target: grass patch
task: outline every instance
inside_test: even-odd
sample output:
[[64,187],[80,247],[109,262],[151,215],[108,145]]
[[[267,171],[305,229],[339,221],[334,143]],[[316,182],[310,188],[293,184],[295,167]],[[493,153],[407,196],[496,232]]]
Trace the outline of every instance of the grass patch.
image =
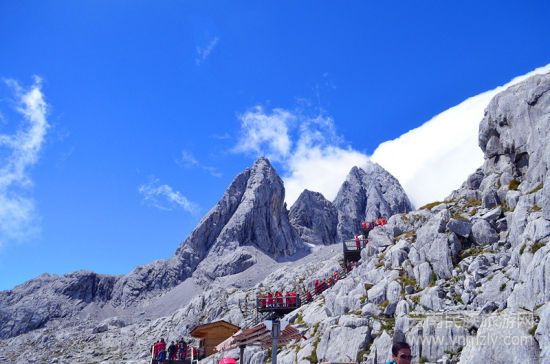
[[297,324],[302,324],[304,323],[303,316],[302,312],[299,312],[297,315],[295,322]]
[[401,283],[402,281],[403,286],[411,286],[416,287],[417,285],[417,281],[413,278],[410,277],[406,275],[404,275],[400,277]]
[[428,359],[424,356],[422,356],[421,358],[420,356],[419,363],[423,364],[428,362]]
[[452,215],[451,218],[457,220],[466,221],[470,221],[460,213],[456,213]]
[[393,333],[395,326],[395,318],[393,317],[380,317],[381,323],[381,328],[389,333],[393,334]]
[[510,190],[517,190],[521,182],[515,179],[512,179],[508,184],[509,191]]
[[470,256],[478,256],[489,251],[485,249],[476,247],[474,247],[462,251],[460,254],[460,256],[461,260],[462,260]]
[[535,325],[531,327],[528,331],[529,334],[534,337],[537,329],[538,328],[538,324],[535,324]]
[[466,207],[474,207],[481,206],[481,202],[482,203],[480,199],[470,199],[466,201],[465,206]]
[[427,204],[421,207],[420,208],[420,209],[424,209],[431,210],[431,209],[444,203],[446,202],[444,201],[436,201]]
[[465,304],[464,303],[461,297],[461,296],[455,293],[454,295],[453,293],[453,299],[457,302],[461,304]]
[[534,254],[541,248],[545,246],[545,243],[543,243],[539,241],[537,241],[531,248],[530,250],[532,254]]
[[437,280],[437,275],[432,271],[430,278],[429,286],[431,287],[435,286],[435,284]]
[[364,287],[365,291],[367,291],[371,289],[374,285],[369,283],[364,283]]
[[414,295],[416,296],[411,296],[410,298],[412,302],[416,305],[418,305],[420,301],[420,295]]
[[541,183],[538,185],[533,189],[528,193],[530,194],[535,193],[539,191],[544,187],[543,183]]
[[306,357],[303,358],[311,363],[309,364],[317,364],[318,362],[317,354],[316,351],[321,338],[319,337],[318,336],[312,344],[312,351],[310,355]]
[[380,310],[384,310],[389,304],[389,302],[390,301],[387,300],[383,301],[380,305],[379,303],[379,307],[382,309]]
[[519,251],[520,255],[523,254],[526,247],[526,244],[523,244]]
[[530,210],[530,212],[538,212],[542,210],[541,207],[536,204],[532,206]]
[[314,324],[313,327],[313,331],[312,336],[315,336],[317,334],[320,324],[320,322],[318,322]]
[[366,302],[368,298],[367,295],[362,296],[360,298],[360,302],[362,305]]

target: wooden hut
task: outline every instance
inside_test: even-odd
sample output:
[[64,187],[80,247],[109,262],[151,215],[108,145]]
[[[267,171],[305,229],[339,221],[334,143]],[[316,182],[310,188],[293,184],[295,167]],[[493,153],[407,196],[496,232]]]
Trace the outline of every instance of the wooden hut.
[[216,346],[240,330],[240,327],[236,326],[223,320],[197,326],[190,331],[190,335],[200,340],[200,344],[199,349],[204,352],[205,357],[214,353]]

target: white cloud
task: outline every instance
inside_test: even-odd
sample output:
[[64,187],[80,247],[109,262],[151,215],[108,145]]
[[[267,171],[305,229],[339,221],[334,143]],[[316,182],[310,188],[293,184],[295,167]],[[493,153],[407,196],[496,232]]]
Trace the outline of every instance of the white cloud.
[[[46,118],[48,107],[41,89],[41,78],[35,77],[33,85],[28,88],[24,88],[16,80],[5,80],[6,84],[12,89],[17,113],[21,116],[20,125],[13,134],[0,134],[0,150],[3,157],[0,164],[0,246],[9,241],[28,239],[38,232],[37,216],[33,199],[25,195],[28,189],[33,183],[28,173],[29,168],[37,163],[41,148],[42,148],[49,125]],[[3,122],[7,122],[5,116]]]
[[282,109],[275,109],[268,113],[261,106],[257,106],[240,116],[242,136],[238,145],[236,151],[265,155],[273,161],[278,162],[283,166],[283,178],[285,186],[287,203],[290,207],[305,188],[322,193],[327,199],[332,200],[335,196],[341,184],[353,166],[364,166],[368,159],[365,155],[352,149],[348,146],[342,146],[343,142],[336,132],[333,119],[323,114],[312,117],[303,114]]
[[199,162],[191,152],[184,150],[181,153],[180,158],[176,160],[176,163],[182,167],[187,168],[198,168],[203,170],[207,172],[214,177],[218,178],[222,177],[222,173],[218,171],[218,169],[214,167],[202,164],[203,163]]
[[197,65],[199,65],[205,61],[210,55],[219,42],[219,37],[214,37],[205,47],[201,47],[197,46],[196,49],[197,53],[196,60],[195,60]]
[[479,124],[483,117],[485,108],[496,94],[517,83],[535,74],[540,74],[550,72],[550,64],[511,80],[506,84],[467,99],[461,103],[437,115],[419,127],[412,130],[393,140],[383,143],[376,149],[371,157],[373,161],[378,163],[395,176],[400,182],[413,202],[417,207],[436,200],[442,200],[465,181],[468,175],[474,172],[483,162],[483,154],[478,145]]
[[269,114],[265,112],[261,106],[257,106],[238,116],[240,117],[242,134],[237,145],[234,150],[238,152],[259,154],[257,153],[263,153],[269,158],[274,161],[280,161],[285,159],[290,151],[291,147],[291,142],[289,136],[289,124],[295,119],[295,115],[290,112],[283,109],[275,109]]
[[161,184],[158,179],[154,178],[149,183],[140,185],[138,190],[143,196],[144,201],[154,207],[164,210],[170,211],[177,207],[181,208],[186,211],[192,214],[198,213],[199,207],[194,203],[190,201],[178,191],[175,190],[170,186],[166,184]]
[[[408,132],[396,139],[381,144],[369,158],[386,169],[398,179],[413,203],[417,206],[446,197],[483,163],[483,155],[478,145],[478,128],[486,107],[494,95],[534,74],[550,72],[550,64],[525,75],[515,78],[509,83],[473,97],[437,115],[423,125]],[[267,156],[280,163],[286,191],[286,202],[290,207],[304,189],[320,192],[329,200],[333,200],[352,166],[364,167],[369,159],[367,155],[345,144],[336,134],[333,119],[323,115],[313,118],[282,109],[274,109],[270,114],[257,106],[240,117],[243,136],[236,150]]]

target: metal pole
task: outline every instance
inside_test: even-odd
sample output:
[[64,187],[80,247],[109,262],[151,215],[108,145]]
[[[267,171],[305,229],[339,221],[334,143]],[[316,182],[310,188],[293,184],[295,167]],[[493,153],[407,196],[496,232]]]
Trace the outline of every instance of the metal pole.
[[239,346],[240,350],[240,361],[239,359],[240,364],[243,364],[244,362],[244,351],[246,346],[245,345],[241,345]]
[[280,332],[280,323],[278,319],[276,319],[272,321],[272,333],[271,331],[272,337],[272,364],[277,364],[277,357],[278,339]]

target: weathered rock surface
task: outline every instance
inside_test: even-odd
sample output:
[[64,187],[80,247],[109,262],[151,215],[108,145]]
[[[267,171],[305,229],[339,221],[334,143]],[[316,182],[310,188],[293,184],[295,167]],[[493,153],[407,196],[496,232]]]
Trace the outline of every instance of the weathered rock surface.
[[328,245],[336,243],[336,237],[337,233],[336,229],[338,221],[338,213],[336,207],[329,201],[324,198],[320,193],[304,190],[290,210],[289,216],[291,225],[295,228],[298,234],[303,241],[311,244],[321,244]]
[[371,162],[364,170],[357,167],[353,167],[341,187],[334,201],[338,214],[337,240],[341,241],[352,238],[355,234],[360,232],[360,222],[363,220],[371,220],[382,216],[389,217],[397,213],[407,212],[412,210],[412,206],[405,192],[397,180],[388,172],[377,164]]

